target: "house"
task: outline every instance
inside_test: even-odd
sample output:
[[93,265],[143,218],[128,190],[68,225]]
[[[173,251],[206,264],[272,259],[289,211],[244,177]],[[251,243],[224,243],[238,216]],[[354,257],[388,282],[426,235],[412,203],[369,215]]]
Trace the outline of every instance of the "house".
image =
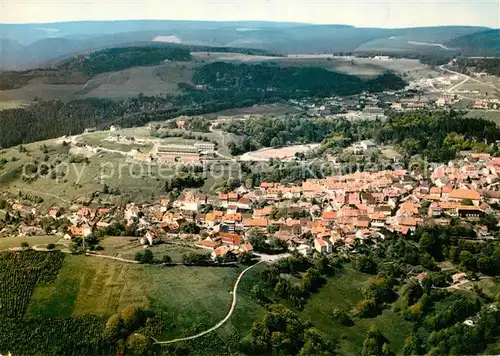
[[220,223],[220,216],[214,212],[209,212],[211,213],[207,213],[204,220],[204,224],[209,227],[213,227],[217,224]]
[[360,145],[363,150],[368,150],[368,149],[376,147],[376,144],[369,140],[364,140],[360,142]]
[[238,209],[245,210],[250,210],[251,208],[250,201],[248,198],[244,197],[243,197],[238,200],[237,205]]
[[79,226],[77,226],[73,225],[68,228],[68,232],[71,236],[76,237],[86,237],[92,234],[92,228],[87,224],[83,224]]
[[202,195],[198,196],[194,195],[185,195],[184,197],[180,198],[176,201],[173,203],[174,207],[178,208],[185,211],[190,211],[195,212],[199,211],[201,205],[206,204],[207,198],[207,197]]
[[220,239],[215,238],[215,239],[208,237],[206,239],[196,244],[196,246],[203,248],[209,249],[213,250],[220,246],[221,241],[220,240]]
[[327,240],[322,239],[324,238],[317,237],[319,238],[315,238],[314,243],[314,247],[317,252],[322,253],[331,253],[332,251],[332,247],[331,243]]
[[448,198],[449,201],[454,201],[461,202],[464,200],[471,200],[474,205],[479,205],[480,197],[481,197],[480,193],[476,190],[468,189],[454,189],[449,193]]
[[233,247],[239,247],[241,242],[241,236],[237,234],[221,232],[220,232],[216,235],[221,238],[222,244],[227,245]]
[[110,210],[109,208],[100,208],[96,211],[96,215],[104,215],[109,214]]
[[225,257],[228,253],[230,250],[228,246],[220,246],[216,248],[215,248],[212,253],[211,256],[214,260],[219,257]]
[[148,245],[146,244],[152,245],[157,243],[161,240],[160,239],[157,235],[157,232],[153,230],[151,230],[147,232],[146,233],[143,237],[139,238],[139,242],[143,245]]
[[244,228],[266,228],[269,224],[269,220],[264,218],[248,218],[250,219],[245,219],[243,220],[243,224]]
[[88,217],[92,215],[92,210],[89,208],[83,207],[85,208],[80,208],[77,213],[77,215],[82,216],[86,216]]
[[249,243],[245,243],[244,245],[243,243],[241,250],[246,253],[253,254],[253,246]]
[[461,205],[456,208],[457,214],[458,216],[469,219],[473,220],[474,219],[478,219],[483,216],[484,216],[484,212],[482,211],[480,207],[476,206]]
[[420,284],[422,284],[422,283],[428,276],[429,275],[425,272],[420,272],[422,273],[417,274],[415,277]]
[[334,211],[324,211],[321,216],[322,220],[328,221],[332,221],[338,218],[338,212]]
[[271,214],[272,210],[272,206],[267,206],[262,209],[255,209],[253,215],[254,218],[262,218],[267,216]]
[[453,284],[456,284],[460,282],[465,281],[467,280],[467,276],[466,274],[462,272],[463,273],[457,273],[453,275],[452,274],[452,278]]

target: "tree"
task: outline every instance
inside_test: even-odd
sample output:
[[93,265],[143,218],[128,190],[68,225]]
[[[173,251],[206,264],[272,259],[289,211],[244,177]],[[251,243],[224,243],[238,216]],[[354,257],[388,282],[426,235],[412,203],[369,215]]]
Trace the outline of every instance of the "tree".
[[151,250],[147,249],[142,256],[142,258],[141,262],[144,263],[152,263],[154,259],[153,252],[152,254]]
[[147,336],[138,333],[134,333],[128,337],[126,345],[127,347],[127,351],[131,354],[135,356],[140,356],[147,355],[151,348],[152,344],[152,340]]
[[105,338],[111,341],[115,341],[119,339],[124,331],[123,329],[124,327],[123,322],[119,314],[113,314],[108,320],[107,322],[103,333]]
[[144,255],[140,252],[137,252],[134,259],[136,260],[134,261],[142,262],[143,256]]
[[172,263],[172,258],[168,255],[164,255],[162,258],[162,262],[166,264],[168,264]]
[[363,255],[356,261],[355,265],[358,270],[364,273],[375,274],[377,273],[377,265],[372,256]]
[[354,325],[354,323],[347,313],[344,311],[336,307],[332,313],[332,318],[336,321],[345,326],[350,326]]
[[53,250],[55,248],[55,244],[51,243],[50,242],[47,246],[48,251],[49,250]]
[[21,246],[23,250],[30,248],[29,247],[29,246],[28,242],[24,241],[21,243]]
[[377,315],[380,311],[380,309],[375,299],[373,298],[369,298],[371,299],[365,299],[359,302],[356,308],[359,316],[364,318],[365,317],[372,317]]
[[264,293],[260,285],[257,284],[252,287],[251,292],[252,297],[259,302],[263,301],[265,298]]
[[303,276],[301,282],[301,287],[303,291],[309,292],[313,292],[320,288],[321,286],[325,281],[325,280],[321,275],[316,268],[312,267],[310,267]]
[[424,354],[425,353],[421,345],[422,345],[422,340],[419,339],[418,336],[412,334],[407,337],[406,337],[403,349],[403,355],[407,356],[420,355]]
[[244,252],[246,253],[243,253],[239,254],[238,259],[238,261],[242,264],[246,265],[250,265],[252,262],[252,255],[248,253]]
[[372,326],[368,332],[363,343],[362,356],[383,355],[387,355],[391,354],[391,353],[388,347],[388,341],[376,327]]
[[123,323],[123,327],[128,331],[132,331],[137,329],[139,327],[144,323],[146,318],[143,310],[137,306],[132,304],[128,304],[120,313],[120,316]]
[[182,225],[181,224],[180,231],[181,233],[192,234],[199,234],[200,230],[200,227],[194,222],[188,222]]

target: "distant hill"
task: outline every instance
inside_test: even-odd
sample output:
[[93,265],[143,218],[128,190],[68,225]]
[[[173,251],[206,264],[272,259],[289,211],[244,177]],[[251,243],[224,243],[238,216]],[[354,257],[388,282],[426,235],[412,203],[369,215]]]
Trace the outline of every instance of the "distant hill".
[[57,69],[70,70],[77,71],[89,76],[93,76],[101,73],[117,71],[137,66],[147,66],[159,64],[163,61],[189,61],[191,57],[189,50],[183,48],[171,47],[150,47],[140,46],[138,47],[131,47],[113,48],[97,51],[86,55],[82,55],[68,59],[59,65]]
[[343,25],[320,25],[288,23],[254,22],[249,21],[235,22],[189,21],[108,21],[13,25],[0,24],[0,32],[4,38],[17,42],[20,45],[6,45],[0,65],[1,70],[20,70],[33,68],[49,61],[76,53],[127,45],[134,42],[150,42],[157,38],[167,39],[185,45],[196,45],[216,47],[232,47],[251,48],[280,53],[331,53],[361,51],[372,51],[407,52],[420,53],[436,44],[444,45],[455,38],[489,30],[483,27],[453,26],[413,28],[399,29],[361,28]]
[[488,30],[465,35],[451,40],[446,44],[449,46],[459,48],[462,53],[466,55],[489,56],[500,56],[500,29],[491,29],[493,30]]

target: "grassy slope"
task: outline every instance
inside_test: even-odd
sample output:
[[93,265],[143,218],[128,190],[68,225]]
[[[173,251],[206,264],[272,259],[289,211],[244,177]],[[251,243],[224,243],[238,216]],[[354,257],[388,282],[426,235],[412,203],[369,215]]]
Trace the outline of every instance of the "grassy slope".
[[[152,265],[133,265],[109,260],[80,256],[67,256],[62,269],[54,285],[44,286],[37,286],[27,312],[29,316],[69,316],[98,315],[109,316],[130,303],[148,306],[160,314],[165,326],[162,335],[158,335],[159,340],[188,336],[204,330],[214,325],[224,317],[229,309],[232,297],[230,291],[241,268],[218,268],[196,267],[164,267]],[[234,331],[244,335],[257,315],[255,311],[259,307],[249,299],[247,292],[242,292],[235,315],[221,332],[223,338],[225,333]],[[248,285],[241,290],[248,290],[252,286]]]
[[380,315],[375,318],[355,319],[355,325],[351,327],[342,326],[330,317],[335,307],[350,312],[362,298],[362,290],[366,285],[370,276],[356,271],[348,264],[341,273],[329,278],[327,284],[317,293],[310,298],[301,316],[312,322],[327,337],[334,339],[340,339],[339,354],[344,355],[356,355],[360,353],[364,338],[371,325],[376,325],[383,334],[390,341],[389,346],[394,353],[400,354],[405,338],[410,332],[410,323],[405,321],[401,317],[391,310],[386,310]]

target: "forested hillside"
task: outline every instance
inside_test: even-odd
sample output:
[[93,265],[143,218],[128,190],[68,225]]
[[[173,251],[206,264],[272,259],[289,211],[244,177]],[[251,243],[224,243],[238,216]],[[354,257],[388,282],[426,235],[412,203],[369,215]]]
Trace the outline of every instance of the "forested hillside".
[[447,45],[454,48],[460,48],[460,50],[463,54],[480,56],[478,55],[491,56],[495,56],[500,55],[500,29],[489,29],[489,30],[473,33],[458,37],[449,41]]
[[162,47],[141,46],[137,47],[132,47],[112,48],[94,52],[69,59],[61,63],[58,67],[58,69],[78,71],[90,76],[96,75],[101,73],[121,70],[136,66],[146,66],[158,64],[165,60],[178,61],[189,61],[191,57],[189,50],[183,48],[173,47]]
[[499,149],[493,144],[500,139],[500,130],[495,123],[481,119],[464,117],[460,112],[440,112],[419,111],[394,115],[375,132],[375,137],[379,142],[396,144],[409,155],[421,154],[431,161],[447,161],[454,158],[460,150],[472,150],[478,152],[488,152],[493,153]]
[[467,73],[472,71],[477,72],[485,72],[491,75],[498,76],[500,75],[500,57],[492,58],[477,58],[459,57],[457,60],[455,65],[460,73]]
[[430,161],[445,162],[456,157],[460,150],[470,150],[478,152],[499,153],[495,141],[500,139],[500,130],[493,122],[476,118],[465,118],[461,112],[439,112],[417,111],[400,114],[391,114],[387,121],[366,121],[352,122],[347,120],[322,118],[314,119],[296,117],[278,118],[253,118],[245,121],[237,120],[229,121],[221,125],[222,129],[231,133],[242,136],[241,140],[228,143],[233,154],[238,154],[264,147],[292,144],[322,142],[322,152],[344,148],[350,144],[363,139],[373,139],[380,143],[394,145],[404,154],[410,156],[418,154],[426,157]]
[[241,92],[270,92],[282,97],[293,97],[301,94],[327,96],[334,93],[340,95],[350,95],[362,92],[363,90],[378,91],[392,89],[402,89],[406,84],[402,79],[392,73],[387,73],[372,80],[364,81],[358,77],[313,67],[281,67],[271,64],[262,64],[254,65],[218,62],[205,65],[198,69],[192,79],[197,84],[206,85],[211,89],[234,90]]
[[65,103],[58,101],[48,101],[35,103],[26,108],[13,109],[0,111],[0,120],[1,124],[0,137],[0,147],[8,147],[23,143],[44,140],[61,136],[74,134],[83,132],[85,128],[97,126],[101,123],[105,122],[111,118],[121,116],[123,111],[119,104],[113,101],[97,99],[89,99],[87,100],[78,100]]

